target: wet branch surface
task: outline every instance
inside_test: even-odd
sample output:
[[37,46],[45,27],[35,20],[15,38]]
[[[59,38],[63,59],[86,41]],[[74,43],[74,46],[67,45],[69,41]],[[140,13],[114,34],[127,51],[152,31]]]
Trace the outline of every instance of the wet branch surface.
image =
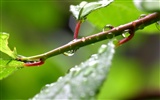
[[145,28],[147,26],[156,22],[160,20],[160,12],[156,12],[151,14],[145,16],[145,17],[138,19],[123,25],[121,25],[117,27],[111,29],[107,31],[96,33],[96,34],[85,37],[80,38],[82,39],[77,39],[67,44],[52,50],[45,53],[33,56],[27,57],[23,57],[17,58],[18,60],[25,61],[37,60],[38,59],[43,61],[50,57],[55,56],[61,54],[70,50],[76,50],[80,48],[81,47],[83,47],[91,44],[94,43],[107,39],[111,36],[108,35],[118,36],[122,34],[124,30],[130,29],[134,29],[134,31]]

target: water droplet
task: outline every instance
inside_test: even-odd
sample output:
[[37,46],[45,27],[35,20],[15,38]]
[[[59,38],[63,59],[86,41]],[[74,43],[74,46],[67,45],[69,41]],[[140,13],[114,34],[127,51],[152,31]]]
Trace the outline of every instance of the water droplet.
[[91,58],[96,59],[98,58],[98,55],[97,54],[93,54],[92,56],[91,54]]
[[78,71],[81,69],[82,68],[80,68],[76,66],[70,69],[71,72]]
[[86,70],[83,75],[85,76],[83,77],[86,77],[90,75],[93,71],[93,68],[90,68]]
[[138,25],[138,29],[144,29],[145,25],[143,24],[139,26]]
[[139,18],[140,19],[146,17],[146,14],[141,14]]
[[77,66],[76,66],[72,68],[68,71],[72,72],[73,77],[74,76],[78,75],[81,71],[81,68]]
[[96,56],[93,57],[93,56],[89,59],[88,63],[88,67],[90,67],[86,70],[85,71],[83,75],[85,76],[83,77],[86,77],[93,73],[95,66],[96,68],[98,64],[98,60],[94,57]]
[[64,55],[69,56],[73,56],[75,54],[75,50],[70,50],[68,51],[63,53]]
[[106,50],[107,46],[108,45],[102,44],[99,50],[98,49],[98,53],[102,53]]
[[126,38],[130,35],[129,30],[125,30],[122,34],[122,37]]
[[53,84],[48,84],[43,87],[42,87],[41,91],[45,91],[43,92],[47,93],[49,92],[49,87],[53,86],[55,84],[51,83]]
[[112,39],[115,35],[111,33],[108,33],[106,37],[108,38],[106,39]]
[[[79,48],[76,49],[67,51],[63,53],[64,55],[69,56],[73,56],[77,50]],[[70,42],[67,44],[71,44],[77,41],[77,39],[75,39]],[[70,49],[72,46],[73,45],[70,45]]]
[[109,24],[105,26],[104,25],[103,32],[106,31],[111,30],[109,29],[115,28],[111,25]]
[[94,61],[90,61],[88,65],[93,67],[96,66],[97,62],[95,59]]
[[[107,24],[109,25],[104,26],[103,31],[104,32],[109,30],[115,27],[111,26],[113,25]],[[110,33],[108,33],[106,37],[109,39],[113,38],[114,36],[114,34]]]
[[58,80],[59,81],[63,79],[63,77],[59,77]]
[[113,40],[113,44],[116,45],[117,45],[119,41],[115,38]]

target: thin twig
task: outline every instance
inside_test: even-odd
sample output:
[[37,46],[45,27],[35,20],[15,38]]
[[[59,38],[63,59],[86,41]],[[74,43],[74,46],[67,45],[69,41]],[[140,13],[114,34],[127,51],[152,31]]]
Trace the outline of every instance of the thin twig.
[[124,30],[129,29],[134,29],[134,31],[141,29],[142,27],[146,28],[145,27],[156,22],[160,20],[160,14],[159,12],[157,13],[158,12],[154,13],[148,15],[144,17],[133,21],[123,25],[121,25],[112,29],[108,31],[98,33],[90,36],[84,37],[80,38],[82,39],[76,39],[78,40],[74,41],[62,46],[48,52],[41,54],[33,56],[28,57],[18,58],[16,58],[22,60],[20,61],[28,60],[32,60],[39,59],[46,60],[47,58],[61,54],[70,50],[77,50],[78,48],[86,46],[93,43],[98,42],[103,40],[108,39],[109,36],[107,35],[113,34],[115,36],[121,35]]

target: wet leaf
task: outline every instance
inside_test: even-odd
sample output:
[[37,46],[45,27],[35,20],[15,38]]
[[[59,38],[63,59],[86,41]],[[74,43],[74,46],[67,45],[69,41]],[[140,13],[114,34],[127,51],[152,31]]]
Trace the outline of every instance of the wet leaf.
[[8,55],[13,58],[16,58],[17,55],[15,47],[13,51],[8,47],[8,42],[9,34],[2,32],[4,33],[0,32],[0,51]]
[[113,41],[111,41],[106,45],[102,45],[99,50],[97,54],[93,54],[88,60],[82,63],[81,64],[70,69],[69,73],[67,74],[63,77],[59,78],[57,82],[47,85],[41,90],[42,91],[33,98],[33,100],[42,99],[83,99],[85,100],[96,99],[96,95],[97,95],[100,88],[102,84],[106,78],[109,71],[111,65],[111,61],[113,57],[114,52],[114,46]]
[[107,6],[112,2],[114,1],[112,0],[100,0],[97,2],[91,2],[89,3],[85,1],[83,1],[78,5],[75,6],[73,5],[70,6],[70,10],[73,14],[76,19],[79,20],[83,20],[87,18],[85,17],[93,11]]
[[19,61],[13,60],[4,60],[0,59],[0,80],[1,80],[9,75],[15,71],[21,68],[22,68],[24,63]]
[[160,0],[133,0],[136,7],[140,10],[148,12],[160,12]]
[[[122,0],[115,0],[110,6],[97,10],[88,15],[88,21],[89,21],[93,24],[100,30],[101,30],[108,24],[109,24],[115,27],[121,25],[125,24],[132,21],[136,20],[141,17],[139,16],[142,14],[148,14],[145,12],[143,12],[137,9],[133,2],[133,0],[127,0],[127,2],[125,2]],[[158,31],[154,24],[150,25],[146,27],[142,30],[140,30],[140,32],[149,33],[157,33]]]

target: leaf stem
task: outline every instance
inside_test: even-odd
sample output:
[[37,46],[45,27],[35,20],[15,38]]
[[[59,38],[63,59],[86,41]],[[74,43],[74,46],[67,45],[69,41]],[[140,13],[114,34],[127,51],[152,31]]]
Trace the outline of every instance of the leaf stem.
[[[107,34],[109,33],[113,34],[115,36],[121,35],[124,30],[129,29],[134,29],[134,33],[137,30],[141,29],[142,26],[145,27],[156,22],[160,20],[160,13],[158,12],[155,13],[153,13],[148,15],[144,17],[133,21],[126,24],[122,25],[119,26],[104,32],[101,32],[90,36],[84,37],[80,38],[82,39],[77,39],[75,42],[75,40],[71,43],[69,43],[67,44],[52,50],[45,53],[33,56],[28,57],[16,58],[18,59],[22,60],[20,61],[31,60],[42,59],[43,61],[50,57],[58,55],[70,50],[75,50],[81,47],[87,46],[87,45],[98,42],[104,40],[108,38],[107,36],[111,34]],[[77,26],[75,27],[77,28],[76,31],[78,31],[80,26],[79,26],[81,22],[78,22]],[[76,37],[77,35],[76,34],[78,33],[74,32],[76,33],[75,36]]]
[[79,20],[76,25],[74,32],[74,39],[77,39],[78,37],[79,30],[82,22],[83,21]]

